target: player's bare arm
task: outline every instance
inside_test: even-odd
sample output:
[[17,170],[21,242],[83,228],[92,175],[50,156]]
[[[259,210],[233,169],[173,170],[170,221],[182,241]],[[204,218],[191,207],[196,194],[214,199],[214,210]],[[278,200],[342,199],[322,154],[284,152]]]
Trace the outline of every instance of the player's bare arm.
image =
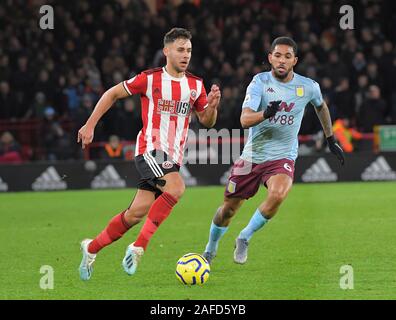
[[326,138],[332,136],[333,134],[332,127],[332,123],[330,113],[327,104],[323,101],[322,105],[316,108],[315,109],[317,115],[320,121],[323,128],[324,133],[326,137]]
[[216,85],[212,85],[211,90],[208,95],[208,105],[206,109],[204,111],[200,112],[196,112],[197,115],[200,123],[206,127],[209,128],[213,127],[216,122],[217,116],[217,109],[219,105],[221,97],[221,92],[218,86]]
[[249,128],[256,125],[265,120],[264,117],[263,112],[256,112],[249,108],[244,108],[242,111],[240,119],[241,124],[244,129]]
[[342,149],[336,141],[333,135],[332,124],[330,113],[327,104],[323,101],[322,105],[316,108],[315,109],[315,110],[323,128],[324,133],[326,137],[330,151],[337,157],[341,164],[342,165],[343,165],[345,160]]
[[97,103],[91,115],[84,126],[80,128],[78,132],[77,143],[81,141],[83,149],[89,144],[93,141],[94,134],[94,130],[96,125],[101,118],[110,108],[117,100],[129,96],[129,95],[121,83],[119,83],[106,91]]

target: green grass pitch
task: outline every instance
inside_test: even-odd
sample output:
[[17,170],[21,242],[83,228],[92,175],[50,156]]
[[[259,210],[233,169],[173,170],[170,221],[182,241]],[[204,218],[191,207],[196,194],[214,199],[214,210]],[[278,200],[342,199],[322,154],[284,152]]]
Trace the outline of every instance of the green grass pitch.
[[[242,266],[234,264],[232,260],[234,241],[239,232],[246,224],[257,206],[265,197],[265,189],[261,188],[257,195],[245,203],[220,243],[218,255],[213,264],[209,281],[203,286],[188,287],[179,283],[174,274],[176,263],[179,257],[188,252],[202,252],[206,243],[211,219],[223,196],[223,187],[205,187],[187,188],[186,193],[169,217],[154,235],[136,274],[129,278],[122,269],[121,262],[127,245],[135,239],[141,225],[130,230],[122,239],[101,251],[97,258],[92,279],[87,282],[80,281],[77,269],[81,258],[79,243],[84,237],[93,237],[102,230],[112,216],[127,206],[134,194],[134,190],[79,191],[37,193],[0,194],[0,236],[1,250],[0,299],[213,299],[396,299],[395,233],[396,221],[395,183],[339,183],[335,184],[296,184],[275,218],[253,237],[250,245],[248,263]],[[44,290],[40,288],[40,268],[45,264],[54,268],[54,290]],[[340,269],[344,264],[353,266],[354,289],[344,290],[340,288]]]

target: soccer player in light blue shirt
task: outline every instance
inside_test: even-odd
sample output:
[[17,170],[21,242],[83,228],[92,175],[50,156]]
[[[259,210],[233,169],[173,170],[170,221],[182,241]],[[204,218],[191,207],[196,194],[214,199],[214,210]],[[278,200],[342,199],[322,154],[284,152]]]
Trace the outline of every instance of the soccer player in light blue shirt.
[[267,55],[272,71],[256,74],[248,87],[242,107],[241,123],[244,128],[249,128],[249,135],[240,159],[234,163],[225,193],[223,205],[219,207],[213,219],[210,229],[209,240],[203,254],[210,263],[216,255],[219,241],[227,230],[231,219],[236,213],[244,201],[256,194],[261,184],[265,185],[268,190],[267,197],[256,210],[248,224],[240,233],[235,242],[234,260],[237,263],[242,264],[247,261],[247,251],[249,242],[254,233],[263,227],[276,213],[292,187],[294,171],[294,163],[297,157],[298,149],[298,135],[304,112],[305,107],[309,102],[313,105],[322,125],[331,152],[335,154],[341,163],[344,163],[343,151],[334,138],[332,130],[332,123],[327,105],[323,100],[319,84],[309,78],[296,74],[293,69],[297,62],[297,45],[290,37],[279,37],[274,40],[271,46],[271,52]]

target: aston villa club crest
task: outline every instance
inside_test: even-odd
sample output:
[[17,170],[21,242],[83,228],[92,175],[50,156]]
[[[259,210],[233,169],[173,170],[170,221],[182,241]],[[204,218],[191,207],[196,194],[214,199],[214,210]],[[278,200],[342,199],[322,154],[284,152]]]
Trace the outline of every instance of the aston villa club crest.
[[296,95],[299,97],[303,97],[305,93],[304,90],[304,86],[296,86]]
[[230,193],[235,193],[236,189],[236,183],[230,180],[227,187],[227,191]]

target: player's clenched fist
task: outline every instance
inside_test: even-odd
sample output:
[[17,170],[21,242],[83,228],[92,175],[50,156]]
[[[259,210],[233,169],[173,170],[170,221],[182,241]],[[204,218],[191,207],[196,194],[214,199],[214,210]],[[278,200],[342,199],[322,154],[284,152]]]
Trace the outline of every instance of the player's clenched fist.
[[221,92],[218,86],[214,84],[213,84],[211,88],[211,91],[209,92],[207,100],[208,100],[208,107],[215,108],[217,108],[219,104],[221,96]]
[[335,154],[339,161],[340,161],[341,165],[344,165],[345,160],[344,155],[343,149],[340,146],[335,139],[333,135],[329,137],[328,136],[327,140],[330,151],[334,154]]
[[274,116],[276,116],[275,115],[277,111],[278,113],[281,101],[282,100],[276,100],[278,101],[273,101],[269,102],[269,104],[264,112],[264,119],[268,119]]
[[78,144],[81,140],[82,145],[82,149],[84,149],[86,145],[90,144],[93,140],[94,134],[94,128],[92,128],[86,125],[84,125],[78,132],[77,142]]

